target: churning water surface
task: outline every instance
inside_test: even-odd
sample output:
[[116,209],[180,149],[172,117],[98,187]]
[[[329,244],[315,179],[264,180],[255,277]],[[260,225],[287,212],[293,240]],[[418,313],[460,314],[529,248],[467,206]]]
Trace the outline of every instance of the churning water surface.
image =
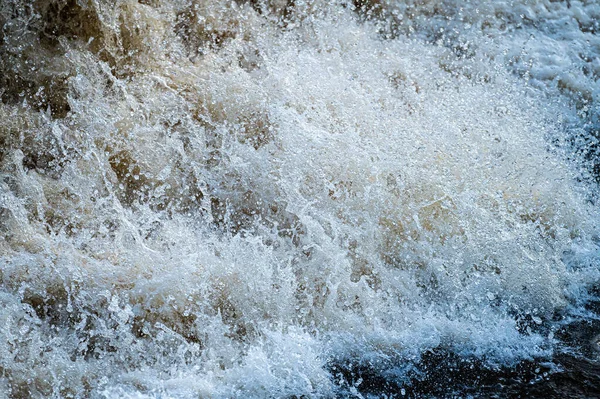
[[0,10],[0,398],[147,398],[518,397],[600,396],[600,366],[596,334],[600,334],[600,214],[598,206],[600,107],[600,5],[597,1],[325,0],[4,0]]

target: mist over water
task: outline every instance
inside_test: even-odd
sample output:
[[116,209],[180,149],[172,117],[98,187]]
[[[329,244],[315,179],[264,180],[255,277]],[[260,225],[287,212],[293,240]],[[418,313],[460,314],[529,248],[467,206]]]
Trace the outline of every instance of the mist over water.
[[456,362],[478,373],[517,370],[527,363],[543,382],[542,372],[561,373],[556,354],[595,357],[580,353],[599,330],[573,341],[563,331],[573,321],[597,325],[593,305],[600,276],[597,145],[600,83],[600,6],[594,1],[357,1],[43,0],[0,3],[0,324],[0,398],[96,398],[367,397],[417,395],[417,386],[436,368],[451,373]]

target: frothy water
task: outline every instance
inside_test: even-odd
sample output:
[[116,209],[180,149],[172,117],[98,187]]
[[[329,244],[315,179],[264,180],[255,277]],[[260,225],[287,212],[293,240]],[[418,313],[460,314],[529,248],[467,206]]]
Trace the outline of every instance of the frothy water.
[[396,387],[386,394],[403,395],[426,370],[426,357],[443,351],[489,371],[529,363],[550,369],[554,354],[567,346],[558,333],[568,320],[595,318],[587,304],[600,278],[595,164],[600,66],[599,6],[594,2],[523,1],[519,2],[405,1],[160,1],[51,0],[1,3],[0,205],[0,321],[0,393],[3,397],[212,398],[360,396],[361,380],[352,370],[365,370]]

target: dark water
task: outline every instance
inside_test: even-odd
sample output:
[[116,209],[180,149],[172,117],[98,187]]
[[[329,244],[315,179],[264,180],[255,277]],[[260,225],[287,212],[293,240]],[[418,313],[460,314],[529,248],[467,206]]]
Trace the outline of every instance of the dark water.
[[[600,306],[600,302],[591,300],[585,307],[592,312],[585,319],[564,321],[554,335],[559,344],[554,355],[544,361],[523,361],[511,367],[488,367],[482,359],[461,357],[447,350],[437,348],[422,355],[419,363],[400,379],[390,378],[390,370],[380,372],[367,365],[359,366],[351,364],[335,364],[331,368],[333,374],[339,376],[341,391],[340,397],[354,396],[358,393],[365,397],[412,398],[571,398],[600,398]],[[529,325],[536,325],[530,320],[522,324],[523,330]],[[564,315],[556,314],[556,320],[565,319]]]
[[347,385],[356,387],[356,391],[342,388],[342,392],[339,397],[351,396],[353,392],[358,392],[366,397],[448,398],[478,397],[501,398],[600,398],[600,365],[597,360],[592,360],[580,355],[559,354],[547,363],[524,362],[514,367],[493,369],[482,367],[478,361],[465,359],[445,352],[437,353],[427,353],[423,358],[418,371],[419,376],[399,383],[377,374],[368,369],[364,370],[337,368],[333,371],[342,370]]

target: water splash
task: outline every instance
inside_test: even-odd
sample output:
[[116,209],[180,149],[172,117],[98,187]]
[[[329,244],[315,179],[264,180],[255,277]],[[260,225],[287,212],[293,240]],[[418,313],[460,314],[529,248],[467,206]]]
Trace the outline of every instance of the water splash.
[[[403,385],[428,351],[444,349],[492,368],[552,356],[557,312],[579,306],[589,287],[598,281],[597,220],[593,186],[572,153],[568,140],[583,122],[574,104],[582,99],[532,67],[529,83],[512,73],[502,51],[489,55],[497,42],[513,45],[520,35],[495,35],[490,45],[476,29],[439,43],[427,32],[440,30],[440,18],[453,19],[457,8],[450,3],[405,6],[386,2],[151,2],[57,1],[1,5],[3,86],[0,134],[2,293],[2,389],[8,397],[231,397],[334,396],[348,381],[335,367],[365,367]],[[488,33],[489,23],[518,27],[520,22],[469,6],[459,12]],[[453,48],[465,37],[479,37],[470,57]],[[430,23],[418,16],[435,16]]]

